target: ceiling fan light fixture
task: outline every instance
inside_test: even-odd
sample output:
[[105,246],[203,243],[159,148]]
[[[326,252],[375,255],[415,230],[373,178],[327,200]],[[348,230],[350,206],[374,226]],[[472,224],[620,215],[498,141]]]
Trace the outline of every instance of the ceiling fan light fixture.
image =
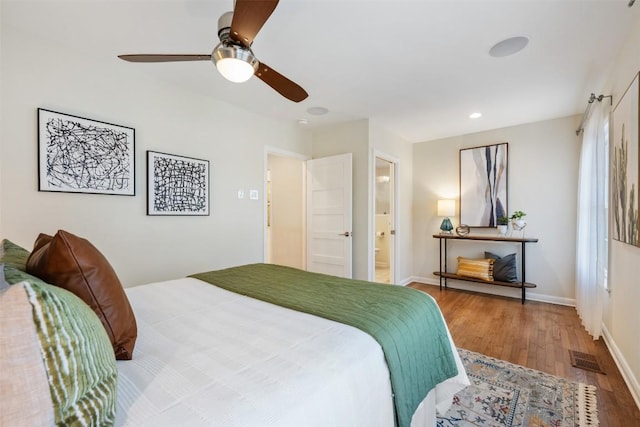
[[235,0],[234,5],[234,10],[223,14],[218,21],[218,36],[221,42],[208,54],[138,54],[118,55],[120,59],[132,62],[142,63],[155,62],[155,63],[193,61],[212,61],[222,76],[231,82],[245,82],[254,75],[260,80],[287,99],[294,102],[300,102],[308,98],[308,94],[302,87],[264,63],[257,60],[252,51],[251,46],[256,35],[271,15],[278,4],[278,0]]
[[232,82],[240,83],[248,80],[254,74],[258,67],[259,62],[252,53],[251,50],[240,46],[219,44],[212,52],[212,59],[218,70],[223,77]]

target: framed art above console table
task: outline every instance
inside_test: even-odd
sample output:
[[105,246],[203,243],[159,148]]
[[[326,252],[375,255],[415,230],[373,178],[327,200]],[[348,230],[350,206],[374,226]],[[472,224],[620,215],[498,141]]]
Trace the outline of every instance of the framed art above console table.
[[460,175],[460,223],[473,227],[485,227],[489,228],[498,226],[498,218],[507,216],[508,208],[507,199],[508,189],[507,185],[508,173],[508,143],[490,145],[461,149],[459,153],[460,157],[459,171]]
[[[433,237],[439,239],[439,271],[432,273],[440,278],[440,290],[444,284],[445,290],[447,287],[447,279],[451,279],[502,286],[517,288],[521,288],[521,300],[524,305],[526,297],[526,288],[536,288],[536,284],[526,282],[525,257],[525,245],[528,243],[534,243],[538,242],[538,238],[521,238],[509,237],[487,236],[467,236],[463,237],[454,235],[444,234],[434,234]],[[521,245],[521,257],[520,261],[521,275],[521,279],[517,281],[512,282],[496,280],[489,280],[486,278],[478,278],[449,272],[447,268],[447,240],[462,242],[467,241],[484,241],[502,243],[516,243]]]

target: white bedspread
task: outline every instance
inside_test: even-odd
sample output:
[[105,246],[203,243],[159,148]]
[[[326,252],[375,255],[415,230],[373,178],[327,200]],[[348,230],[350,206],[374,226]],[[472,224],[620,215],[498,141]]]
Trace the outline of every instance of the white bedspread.
[[[191,278],[186,278],[126,289],[138,323],[138,337],[132,361],[117,361],[119,370],[117,426],[128,426],[317,427],[393,427],[394,423],[389,374],[381,348],[373,338],[355,328],[239,295]],[[414,416],[412,427],[434,426],[434,406],[439,403],[447,407],[453,394],[468,383],[460,362],[457,358],[460,375],[440,385],[430,394]]]

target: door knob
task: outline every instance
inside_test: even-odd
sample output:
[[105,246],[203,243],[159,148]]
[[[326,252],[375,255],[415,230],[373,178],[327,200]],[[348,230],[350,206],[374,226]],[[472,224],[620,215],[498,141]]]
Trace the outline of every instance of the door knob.
[[347,231],[347,232],[340,234],[339,235],[347,237],[349,237],[353,234],[352,233]]

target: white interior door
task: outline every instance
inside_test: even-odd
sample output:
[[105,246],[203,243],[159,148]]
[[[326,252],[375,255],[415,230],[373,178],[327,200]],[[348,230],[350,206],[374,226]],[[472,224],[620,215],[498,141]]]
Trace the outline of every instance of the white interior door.
[[350,278],[352,277],[352,153],[315,159],[307,160],[307,270],[315,272]]

